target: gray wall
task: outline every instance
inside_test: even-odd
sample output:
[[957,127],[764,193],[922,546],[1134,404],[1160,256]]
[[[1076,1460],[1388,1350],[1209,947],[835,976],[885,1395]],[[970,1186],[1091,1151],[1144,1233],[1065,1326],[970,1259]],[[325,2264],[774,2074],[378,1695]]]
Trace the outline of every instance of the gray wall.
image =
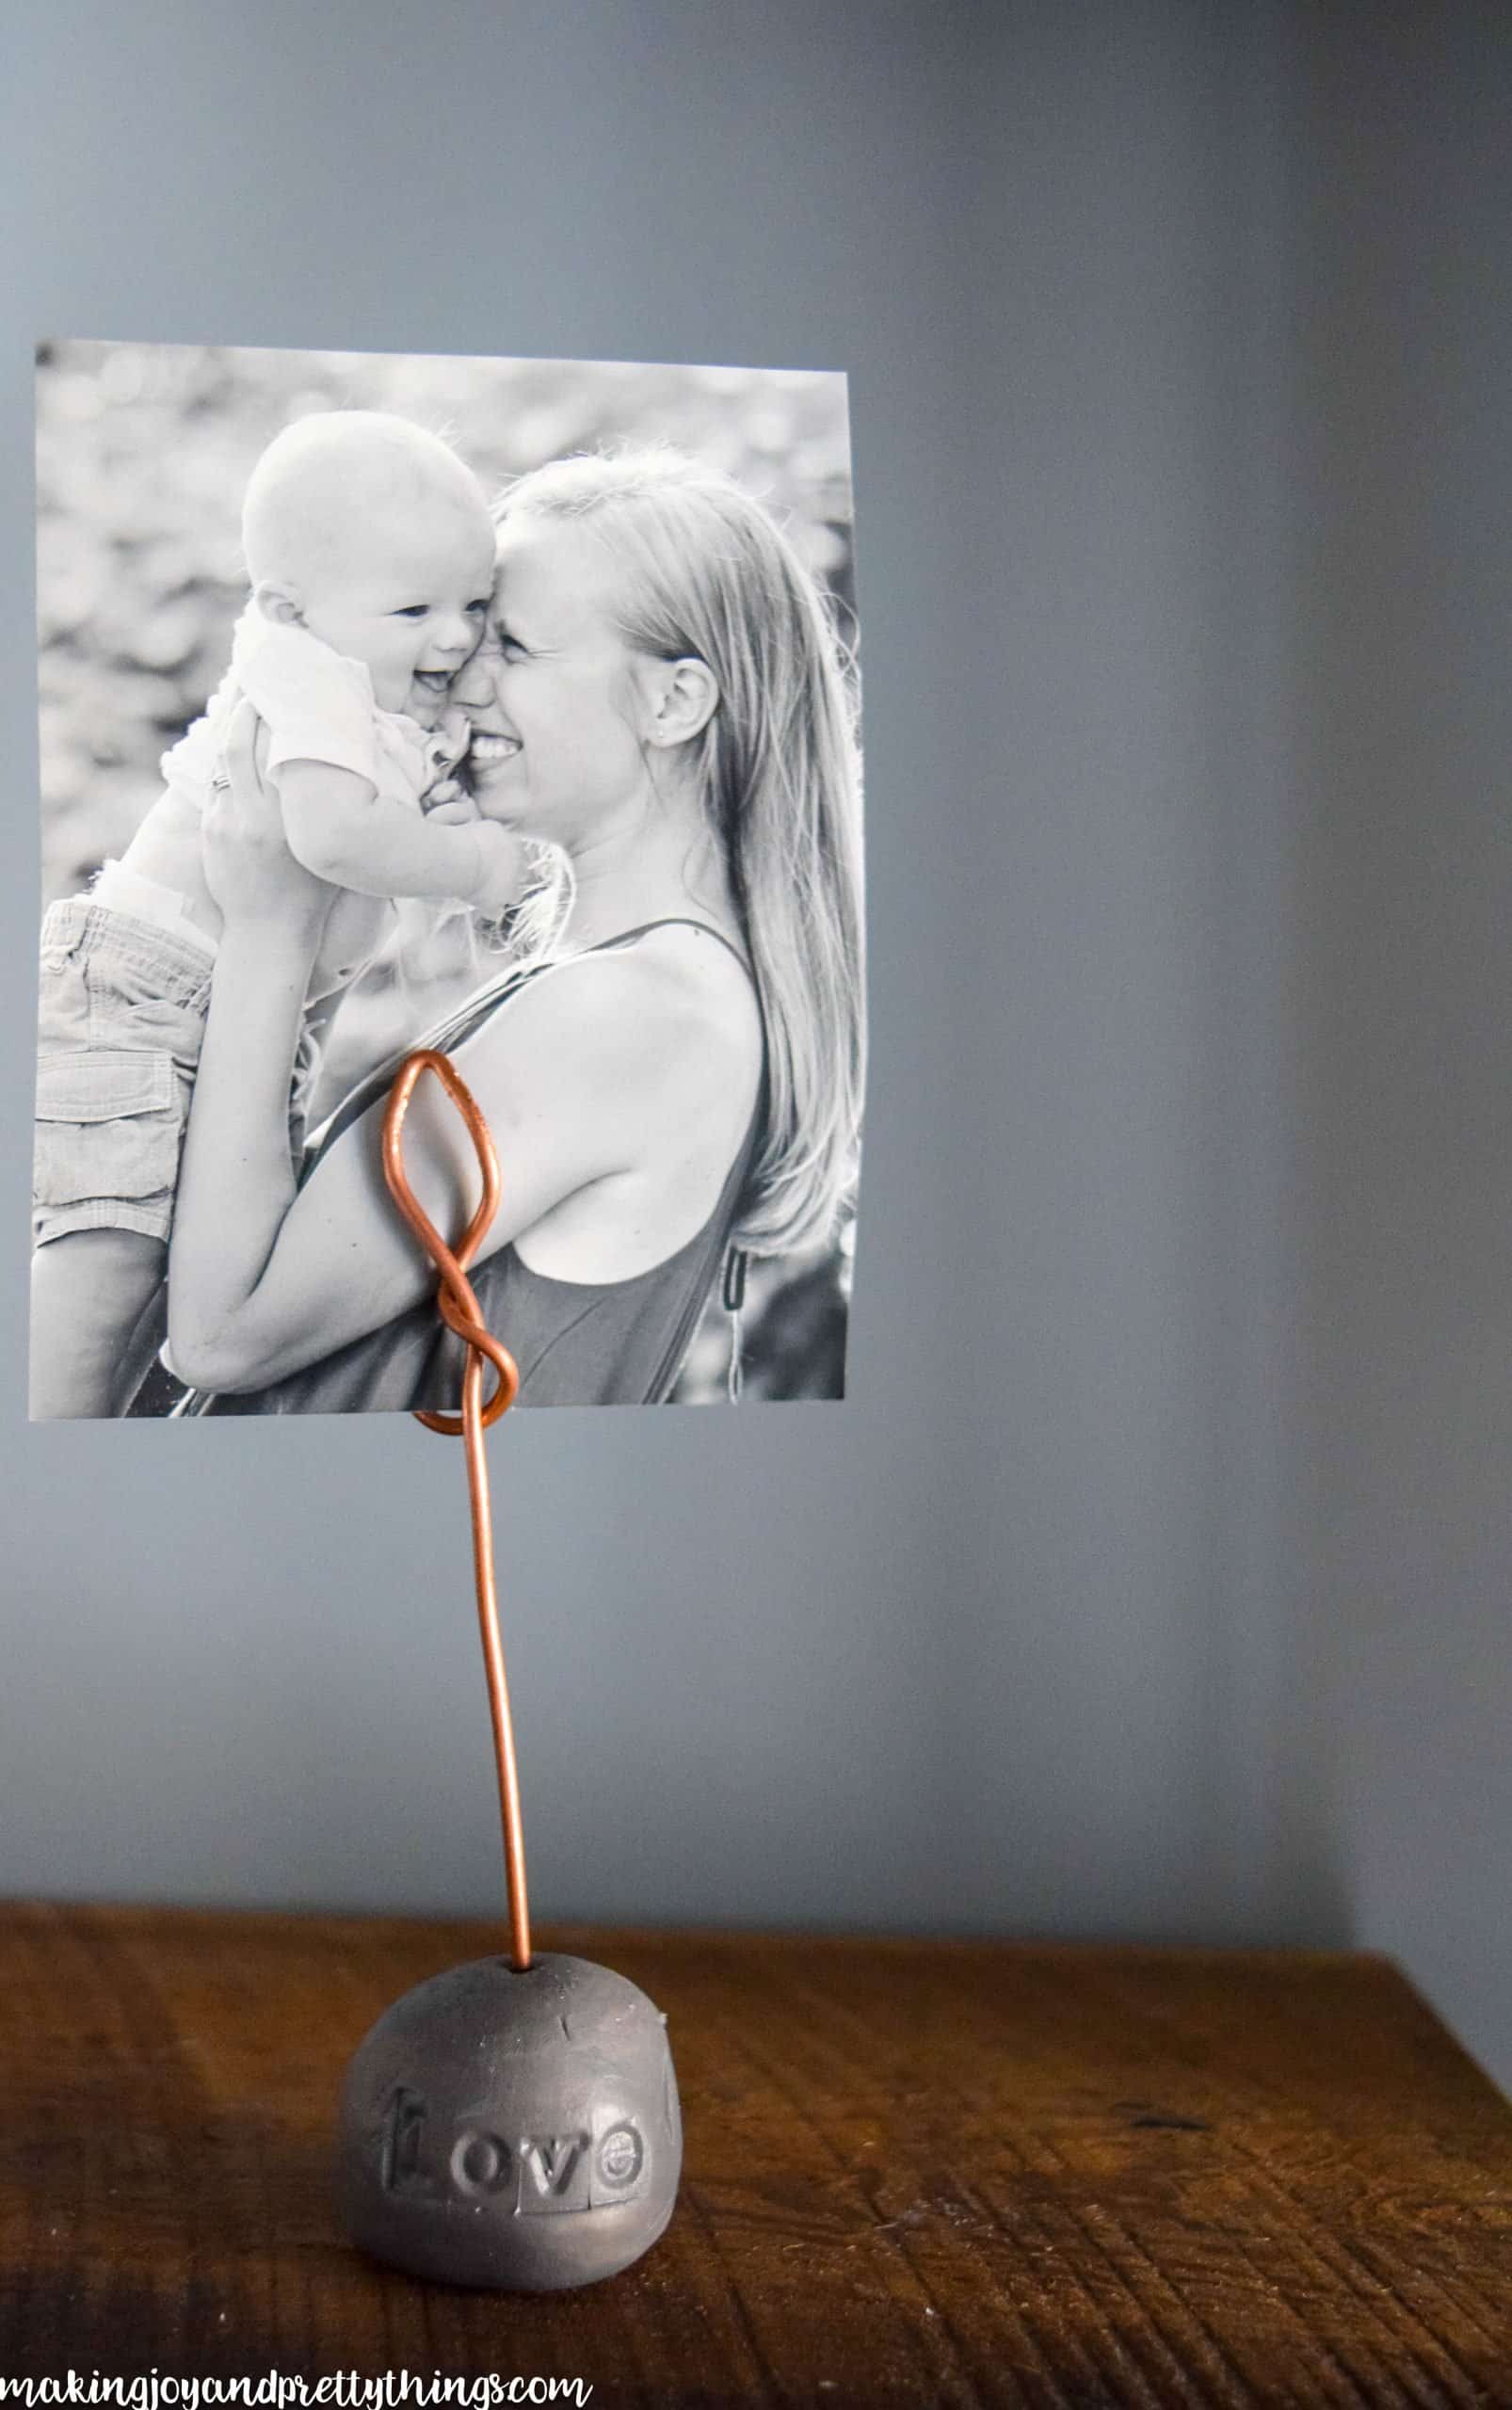
[[[5,313],[0,503],[18,559],[28,551],[30,346],[36,333],[812,363],[851,372],[865,655],[875,1066],[847,1406],[514,1418],[492,1441],[537,1912],[668,1920],[1352,1941],[1393,1948],[1488,2063],[1512,2070],[1504,1916],[1508,1366],[1505,1037],[1505,167],[1492,137],[1510,47],[1493,19],[1437,10],[1415,34],[1262,8],[700,6],[700,0],[453,0],[417,28],[292,6],[144,5],[131,18],[68,0],[31,24],[1,160],[21,258]],[[10,1583],[0,1886],[62,1894],[489,1909],[499,1886],[458,1455],[406,1422],[32,1428],[23,1420],[24,1244],[0,1285]],[[0,1194],[24,1229],[36,849],[27,579],[5,586],[14,808],[0,829],[7,913]]]
[[1512,21],[1503,9],[1391,10],[1364,41],[1332,20],[1305,59],[1313,139],[1307,218],[1309,276],[1298,295],[1310,435],[1308,575],[1300,611],[1297,1123],[1307,1183],[1298,1275],[1309,1344],[1298,1693],[1315,1703],[1295,1724],[1295,1753],[1311,1769],[1334,1894],[1351,1930],[1402,1956],[1507,2082],[1512,2077]]

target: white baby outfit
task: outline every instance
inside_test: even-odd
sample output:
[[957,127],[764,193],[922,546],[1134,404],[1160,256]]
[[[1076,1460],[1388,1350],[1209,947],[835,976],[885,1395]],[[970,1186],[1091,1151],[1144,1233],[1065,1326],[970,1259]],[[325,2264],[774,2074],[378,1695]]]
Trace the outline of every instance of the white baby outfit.
[[426,732],[412,717],[378,709],[367,666],[341,654],[301,627],[271,621],[249,603],[234,631],[230,668],[200,718],[161,759],[162,777],[172,790],[201,807],[225,744],[232,710],[245,695],[268,729],[267,774],[272,777],[289,761],[311,760],[351,771],[372,783],[380,795],[401,800],[419,811],[423,794],[458,762],[469,739],[465,715],[449,706],[438,730]]

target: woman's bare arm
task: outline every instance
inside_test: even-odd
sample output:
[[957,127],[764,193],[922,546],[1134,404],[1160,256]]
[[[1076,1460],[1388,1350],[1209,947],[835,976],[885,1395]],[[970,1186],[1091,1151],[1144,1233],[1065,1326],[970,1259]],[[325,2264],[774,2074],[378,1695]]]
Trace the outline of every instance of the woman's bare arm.
[[[286,1151],[286,1074],[298,1020],[288,1009],[299,976],[290,959],[270,967],[266,939],[221,947],[185,1156],[169,1261],[169,1359],[181,1379],[222,1392],[262,1388],[380,1326],[434,1289],[435,1272],[400,1220],[382,1178],[380,1099],[337,1139],[298,1192]],[[631,1174],[665,1138],[677,1108],[664,1071],[671,1032],[657,986],[634,960],[605,956],[539,979],[457,1052],[456,1060],[491,1127],[504,1172],[502,1207],[479,1254],[483,1260],[589,1183]],[[476,1166],[458,1116],[433,1082],[418,1089],[405,1127],[406,1169],[420,1203],[443,1234],[460,1229],[477,1200]]]

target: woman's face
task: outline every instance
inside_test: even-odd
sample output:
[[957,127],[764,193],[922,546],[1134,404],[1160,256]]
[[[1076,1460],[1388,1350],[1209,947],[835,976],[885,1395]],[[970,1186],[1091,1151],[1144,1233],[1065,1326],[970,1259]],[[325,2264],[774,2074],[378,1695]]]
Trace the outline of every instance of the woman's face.
[[478,809],[487,817],[571,846],[589,840],[643,794],[647,777],[637,726],[637,661],[612,621],[612,568],[599,540],[579,522],[523,514],[500,529],[493,602],[484,641],[453,685],[452,699],[468,712],[474,731],[471,768]]

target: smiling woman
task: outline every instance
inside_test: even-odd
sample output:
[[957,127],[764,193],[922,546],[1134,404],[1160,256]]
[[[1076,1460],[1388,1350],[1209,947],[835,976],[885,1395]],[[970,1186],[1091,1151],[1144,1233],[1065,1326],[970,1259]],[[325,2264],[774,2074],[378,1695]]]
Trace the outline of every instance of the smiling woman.
[[[861,1080],[860,789],[849,673],[826,596],[795,540],[740,482],[662,442],[540,460],[507,484],[494,538],[471,474],[449,445],[393,410],[300,409],[249,482],[243,536],[259,645],[319,653],[322,683],[292,740],[277,731],[256,649],[240,638],[200,752],[191,905],[176,926],[195,940],[188,1135],[167,1167],[169,1364],[201,1391],[191,1410],[257,1414],[448,1403],[459,1370],[427,1297],[429,1272],[396,1222],[378,1174],[377,1127],[389,1052],[426,1041],[452,1051],[493,1127],[506,1165],[506,1202],[474,1281],[523,1370],[523,1403],[634,1403],[712,1391],[678,1384],[722,1266],[757,1256],[751,1290],[828,1296],[844,1323],[839,1242],[854,1188]],[[631,381],[658,380],[661,428],[696,405],[721,441],[759,405],[769,462],[796,437],[841,379],[452,362],[457,394],[554,381],[575,398],[623,404]],[[359,707],[409,731],[419,751],[410,798],[396,814],[328,728],[355,726]],[[410,1135],[416,1192],[440,1225],[462,1211],[472,1171],[422,1102]],[[36,1411],[114,1411],[158,1340],[153,1281],[131,1349],[113,1357],[109,1407],[46,1402],[54,1349],[40,1347]],[[841,1394],[844,1357],[825,1349],[764,1386],[768,1393]],[[318,1081],[326,1121],[314,1147],[290,1146],[291,1065],[300,1117]],[[68,1254],[45,1238],[37,1254],[39,1299]],[[167,1411],[168,1375],[155,1373],[132,1410]],[[830,539],[799,514],[793,528],[815,559]],[[372,362],[352,398],[390,400]],[[134,846],[126,866],[148,883],[162,870]]]
[[[668,1394],[711,1280],[731,1240],[779,1247],[828,1229],[854,1162],[861,1067],[859,795],[847,711],[833,641],[812,586],[768,517],[736,489],[673,455],[560,463],[514,488],[501,515],[499,617],[459,684],[486,741],[475,791],[480,814],[561,844],[572,860],[576,891],[563,950],[554,963],[508,975],[426,1041],[452,1052],[495,1133],[511,1177],[473,1278],[485,1313],[517,1357],[523,1404],[658,1402]],[[176,1369],[251,1412],[443,1404],[456,1393],[456,1347],[424,1301],[428,1279],[375,1180],[383,1098],[358,1098],[337,1121],[301,1186],[293,1182],[276,1116],[298,986],[320,901],[269,837],[277,821],[243,744],[233,806],[207,825],[207,868],[227,919],[171,1254],[169,1323]],[[420,1123],[410,1174],[430,1218],[445,1228],[468,1201],[465,1172],[442,1130]],[[265,967],[276,928],[285,1005],[269,1004]],[[249,1080],[244,1033],[257,1019],[266,1037]]]
[[[566,799],[569,783],[609,800],[617,783],[635,795],[635,771],[626,751],[650,706],[650,746],[666,753],[740,928],[762,1005],[769,1091],[759,1168],[741,1225],[748,1244],[775,1253],[828,1235],[857,1165],[863,1070],[860,769],[851,706],[832,626],[816,586],[769,516],[733,483],[666,450],[555,461],[514,485],[500,510],[495,685],[498,707],[522,753],[484,795],[483,810],[545,835],[558,808],[567,849],[593,860],[584,815]],[[533,783],[528,729],[535,722],[568,733],[564,776]],[[637,687],[641,712],[625,709],[627,673]],[[530,801],[506,801],[522,782]]]
[[464,671],[455,693],[473,722],[473,761],[479,772],[482,806],[491,818],[554,841],[580,856],[607,810],[635,794],[643,744],[637,704],[651,703],[650,741],[666,748],[673,735],[696,737],[720,702],[713,674],[701,657],[629,647],[619,626],[624,576],[594,525],[529,508],[529,487],[518,489],[499,529],[495,610],[484,648]]

